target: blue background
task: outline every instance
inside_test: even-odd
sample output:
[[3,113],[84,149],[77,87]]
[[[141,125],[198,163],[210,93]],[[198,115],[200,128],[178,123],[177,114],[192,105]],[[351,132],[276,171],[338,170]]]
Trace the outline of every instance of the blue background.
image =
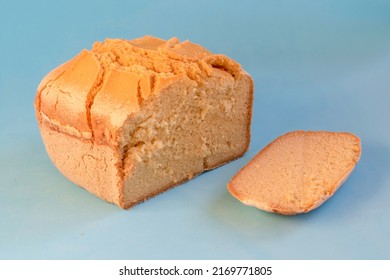
[[[390,129],[390,2],[377,0],[331,1],[290,1],[278,0],[256,1],[73,1],[0,1],[0,259],[390,259]],[[49,71],[77,54],[83,48],[90,49],[93,42],[111,38],[135,38],[148,34],[166,39],[175,36],[182,40],[188,39],[218,53],[226,54],[240,63],[253,77],[255,84],[255,98],[250,149],[244,157],[215,170],[206,173],[168,192],[126,211],[104,202],[71,183],[58,172],[47,157],[38,129],[34,113],[33,102],[38,84]],[[283,133],[296,129],[315,130],[350,131],[361,137],[363,150],[361,160],[348,180],[330,200],[312,213],[290,217],[267,213],[241,204],[227,193],[226,184],[235,173],[269,142]]]

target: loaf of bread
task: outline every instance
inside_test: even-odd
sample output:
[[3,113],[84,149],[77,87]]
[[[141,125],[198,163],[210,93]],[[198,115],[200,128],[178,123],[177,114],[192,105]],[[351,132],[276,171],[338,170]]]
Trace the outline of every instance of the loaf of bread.
[[155,37],[147,36],[135,40],[108,39],[104,42],[95,43],[92,50],[84,50],[74,58],[50,72],[39,85],[35,101],[35,108],[41,134],[48,154],[57,168],[70,180],[106,201],[116,204],[122,208],[128,208],[190,179],[204,171],[217,167],[241,156],[246,152],[250,139],[250,127],[253,97],[253,83],[251,77],[236,62],[224,55],[217,55],[198,45],[188,41],[180,42],[175,38],[166,41]]
[[228,189],[231,194],[243,203],[270,212],[274,212],[285,215],[293,215],[308,212],[316,208],[333,195],[338,188],[348,177],[360,158],[361,150],[360,139],[351,133],[339,133],[319,131],[314,132],[296,131],[285,134],[268,145],[234,176],[228,185]]

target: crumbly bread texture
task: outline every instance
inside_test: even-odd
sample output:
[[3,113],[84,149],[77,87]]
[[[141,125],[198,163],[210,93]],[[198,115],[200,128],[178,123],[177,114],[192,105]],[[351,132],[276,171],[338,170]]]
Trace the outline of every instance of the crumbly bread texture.
[[333,195],[338,188],[348,177],[360,159],[361,149],[360,139],[353,134],[319,131],[294,131],[281,136],[268,145],[234,176],[228,185],[228,189],[231,194],[243,203],[270,212],[274,212],[285,215],[293,215],[308,212],[316,208]]
[[44,143],[51,160],[67,178],[101,198],[124,208],[130,207],[194,177],[202,172],[219,166],[243,155],[249,146],[251,117],[253,98],[253,81],[240,65],[226,56],[213,54],[204,48],[188,41],[180,42],[176,37],[166,41],[155,37],[147,36],[135,40],[108,39],[104,42],[95,43],[92,50],[84,50],[74,58],[50,72],[39,85],[35,101],[36,114]]

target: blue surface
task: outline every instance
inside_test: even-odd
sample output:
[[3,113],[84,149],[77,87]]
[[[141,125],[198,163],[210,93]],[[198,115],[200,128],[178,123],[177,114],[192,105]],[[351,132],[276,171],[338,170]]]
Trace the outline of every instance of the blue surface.
[[[390,109],[390,1],[286,1],[79,1],[0,1],[0,217],[0,259],[390,259]],[[201,44],[214,52],[229,55],[240,63],[253,77],[255,84],[255,99],[250,150],[244,157],[201,176],[132,209],[125,211],[98,199],[72,184],[57,171],[47,156],[37,128],[33,106],[36,88],[42,78],[53,68],[76,55],[79,51],[106,37],[135,38],[148,34],[167,39],[174,36]],[[285,217],[260,211],[243,205],[228,194],[226,184],[234,174],[271,140],[284,133],[296,129],[349,131],[361,136],[363,151],[361,160],[349,179],[329,201],[312,213],[291,217]]]

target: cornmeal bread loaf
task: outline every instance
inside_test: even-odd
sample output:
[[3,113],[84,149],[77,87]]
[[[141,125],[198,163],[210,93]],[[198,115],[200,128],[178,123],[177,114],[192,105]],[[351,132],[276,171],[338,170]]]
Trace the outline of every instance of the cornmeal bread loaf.
[[84,50],[74,58],[49,73],[42,81],[38,88],[35,103],[36,113],[45,147],[52,161],[67,178],[101,198],[124,208],[128,208],[168,189],[190,179],[204,171],[217,167],[241,156],[246,152],[250,139],[250,127],[253,98],[253,83],[251,77],[233,60],[223,55],[214,55],[204,48],[188,41],[180,42],[175,38],[166,41],[161,39],[146,36],[135,40],[110,39],[94,44],[92,50]]
[[228,185],[228,189],[231,194],[243,203],[266,211],[289,215],[299,214],[313,210],[329,198],[348,177],[360,158],[361,150],[360,139],[351,133],[339,133],[319,131],[314,132],[296,131],[285,134],[268,145],[234,176]]

